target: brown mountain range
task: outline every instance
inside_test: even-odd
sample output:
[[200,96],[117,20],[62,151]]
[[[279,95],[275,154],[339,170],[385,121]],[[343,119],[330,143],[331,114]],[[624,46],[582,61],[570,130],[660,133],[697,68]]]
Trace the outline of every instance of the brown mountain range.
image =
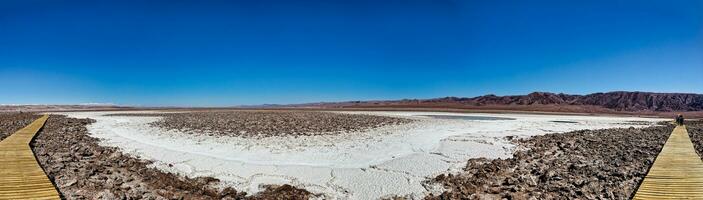
[[439,108],[472,109],[511,110],[559,112],[604,113],[654,113],[677,112],[692,112],[703,111],[703,94],[674,93],[631,92],[617,91],[616,92],[598,93],[583,95],[558,94],[546,92],[535,92],[525,95],[504,96],[488,95],[470,98],[452,97],[429,99],[409,99],[389,101],[358,101],[327,103],[317,103],[296,105],[296,107],[352,108]]

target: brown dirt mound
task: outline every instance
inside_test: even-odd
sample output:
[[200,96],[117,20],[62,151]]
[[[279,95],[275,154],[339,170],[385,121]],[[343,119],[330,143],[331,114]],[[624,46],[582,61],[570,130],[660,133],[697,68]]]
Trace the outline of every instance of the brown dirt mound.
[[455,175],[441,175],[432,180],[443,185],[448,190],[441,195],[427,197],[427,199],[545,199],[629,199],[643,179],[672,130],[673,126],[660,126],[640,129],[631,128],[625,129],[584,130],[560,134],[550,134],[517,141],[519,145],[529,150],[514,152],[513,158],[492,160],[482,159],[471,159],[462,173]]

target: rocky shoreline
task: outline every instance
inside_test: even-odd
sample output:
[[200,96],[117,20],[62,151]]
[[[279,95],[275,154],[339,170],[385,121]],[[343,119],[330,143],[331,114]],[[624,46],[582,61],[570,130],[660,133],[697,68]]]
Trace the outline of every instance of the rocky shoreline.
[[514,153],[513,158],[489,160],[483,158],[471,159],[462,173],[438,176],[429,182],[442,184],[447,191],[439,195],[426,197],[429,199],[577,199],[581,198],[592,199],[629,199],[634,193],[673,129],[672,125],[644,128],[585,130],[566,133],[550,134],[515,141],[524,149]]
[[295,136],[330,135],[348,133],[367,130],[384,126],[405,124],[414,121],[410,119],[372,115],[358,114],[348,114],[328,112],[310,111],[265,110],[253,111],[223,111],[199,112],[144,114],[113,114],[113,116],[162,116],[162,120],[152,123],[153,126],[193,134],[207,134],[223,136],[250,137]]
[[129,156],[120,152],[117,148],[98,146],[99,140],[89,136],[86,126],[94,121],[90,119],[77,119],[56,115],[52,115],[31,145],[41,166],[56,186],[65,199],[71,199],[282,199],[307,199],[314,195],[309,192],[286,185],[280,186],[270,186],[263,192],[250,196],[243,192],[239,192],[232,188],[220,188],[217,184],[219,180],[207,177],[189,178],[170,173],[166,173],[148,166],[150,162]]
[[40,117],[40,116],[33,113],[25,113],[14,112],[10,113],[0,113],[0,141],[4,139],[12,134],[17,131],[28,125],[32,122]]

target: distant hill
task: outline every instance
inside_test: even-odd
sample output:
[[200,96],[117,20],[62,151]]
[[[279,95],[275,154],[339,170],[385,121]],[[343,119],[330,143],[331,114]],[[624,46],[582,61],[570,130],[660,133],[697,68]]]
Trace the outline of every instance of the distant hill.
[[96,111],[121,110],[133,108],[131,107],[120,106],[109,104],[101,104],[89,103],[91,104],[71,105],[42,105],[38,104],[28,105],[23,105],[19,104],[13,105],[4,105],[0,104],[0,112],[43,112],[66,111]]
[[488,95],[470,98],[454,97],[449,97],[430,99],[410,99],[390,101],[359,101],[328,103],[317,103],[296,105],[296,107],[366,108],[381,107],[409,107],[438,108],[442,107],[451,108],[490,109],[524,110],[547,111],[584,112],[676,112],[703,111],[703,94],[670,93],[634,92],[616,91],[617,92],[598,93],[583,95],[558,94],[546,92],[535,92],[525,95],[504,96]]
[[660,111],[664,112],[673,111],[699,111],[703,110],[703,95],[699,94],[667,93],[633,92],[627,92],[617,91],[619,92],[598,93],[583,95],[576,95],[558,94],[543,92],[535,92],[527,95],[513,96],[505,96],[501,97],[493,95],[487,95],[469,99],[468,101],[477,105],[495,104],[504,105],[529,105],[540,104],[544,105],[548,104],[565,105],[583,105],[598,106],[619,111]]

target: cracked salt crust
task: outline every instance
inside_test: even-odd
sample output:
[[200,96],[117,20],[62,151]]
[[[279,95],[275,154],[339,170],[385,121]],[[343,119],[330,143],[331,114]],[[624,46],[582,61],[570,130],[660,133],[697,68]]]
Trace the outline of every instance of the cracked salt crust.
[[[102,115],[122,112],[78,112],[80,113],[65,113],[71,117],[96,119],[88,128],[92,136],[103,139],[101,145],[118,147],[131,155],[155,161],[153,167],[187,176],[210,176],[222,180],[224,184],[249,193],[259,192],[265,184],[288,184],[321,194],[323,199],[376,199],[396,195],[419,199],[431,192],[441,192],[441,187],[422,183],[428,179],[443,173],[454,172],[463,168],[469,158],[483,157],[492,158],[505,158],[510,156],[514,146],[503,138],[507,136],[522,137],[575,130],[638,126],[643,125],[628,125],[627,121],[646,121],[654,123],[662,120],[642,118],[543,115],[411,112],[343,112],[412,118],[417,120],[409,124],[383,127],[367,131],[348,134],[296,137],[244,138],[193,135],[149,126],[150,122],[158,121],[161,117],[131,117]],[[447,115],[515,118],[515,120],[498,120],[492,121],[430,118],[422,115]],[[555,120],[579,122],[575,123],[556,123]]]

